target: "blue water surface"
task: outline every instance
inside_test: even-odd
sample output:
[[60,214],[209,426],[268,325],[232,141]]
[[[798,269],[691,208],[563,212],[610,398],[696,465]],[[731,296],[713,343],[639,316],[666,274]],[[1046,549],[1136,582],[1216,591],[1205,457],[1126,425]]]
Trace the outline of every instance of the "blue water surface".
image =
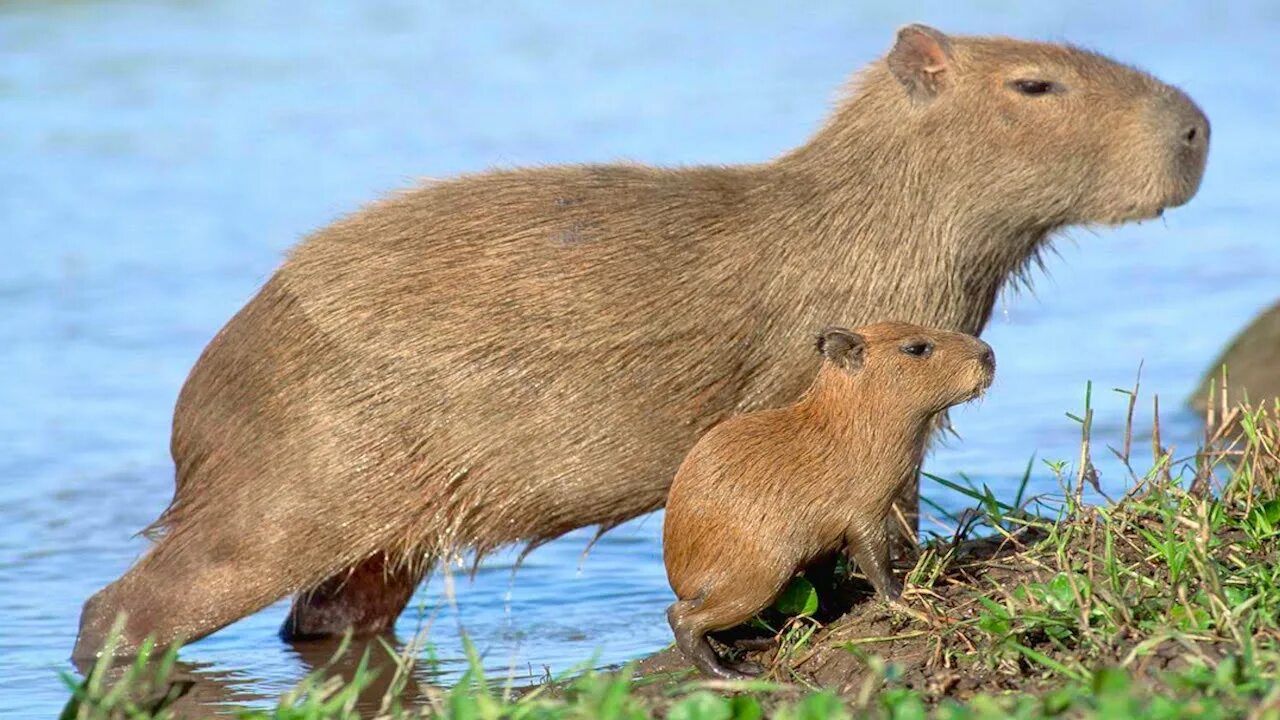
[[[1126,399],[1110,389],[1130,386],[1143,365],[1140,423],[1147,422],[1152,392],[1162,393],[1165,438],[1186,447],[1199,430],[1180,402],[1226,339],[1279,293],[1280,100],[1273,75],[1280,62],[1280,7],[1273,2],[828,2],[488,3],[466,2],[55,2],[32,0],[0,3],[0,645],[0,715],[51,717],[67,696],[61,683],[83,599],[122,572],[146,545],[134,535],[163,509],[173,488],[167,436],[175,394],[200,350],[304,234],[386,192],[428,178],[500,166],[623,159],[667,164],[758,162],[800,142],[815,128],[848,73],[886,50],[896,26],[919,19],[951,32],[999,33],[1075,42],[1137,64],[1188,90],[1213,120],[1213,149],[1203,189],[1191,204],[1147,224],[1067,234],[1030,292],[1007,295],[986,334],[1000,357],[1000,377],[985,402],[954,413],[961,436],[933,454],[927,469],[1010,492],[1030,458],[1073,459],[1080,428],[1063,414],[1081,408],[1086,381],[1093,380],[1098,442],[1119,443]],[[457,678],[464,629],[492,674],[520,678],[637,658],[669,642],[663,611],[671,598],[661,564],[659,515],[616,528],[583,559],[588,530],[536,550],[513,579],[514,552],[492,556],[473,579],[432,577],[398,629],[405,640],[427,623],[444,682]],[[183,651],[184,667],[202,680],[202,703],[258,702],[295,684],[318,660],[274,636],[287,607],[279,604]],[[1125,472],[1100,452],[1104,488],[1122,490]],[[1056,491],[1054,475],[1037,463],[1031,489]],[[964,499],[935,485],[925,493],[950,508]]]

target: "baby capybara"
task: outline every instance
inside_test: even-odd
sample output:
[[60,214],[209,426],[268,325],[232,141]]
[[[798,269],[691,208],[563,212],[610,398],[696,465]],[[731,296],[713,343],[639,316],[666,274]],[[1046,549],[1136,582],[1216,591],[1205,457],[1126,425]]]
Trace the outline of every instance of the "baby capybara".
[[745,678],[744,669],[725,667],[707,640],[707,633],[736,626],[768,606],[797,571],[819,558],[843,549],[881,595],[896,600],[902,589],[890,566],[886,521],[896,494],[916,476],[934,418],[948,407],[975,398],[989,386],[995,373],[992,348],[973,336],[893,322],[866,326],[854,331],[831,327],[820,334],[816,345],[823,360],[815,381],[794,405],[736,416],[713,428],[694,446],[677,472],[669,495],[663,531],[664,558],[670,583],[678,598],[667,612],[679,649],[703,672],[723,678]]

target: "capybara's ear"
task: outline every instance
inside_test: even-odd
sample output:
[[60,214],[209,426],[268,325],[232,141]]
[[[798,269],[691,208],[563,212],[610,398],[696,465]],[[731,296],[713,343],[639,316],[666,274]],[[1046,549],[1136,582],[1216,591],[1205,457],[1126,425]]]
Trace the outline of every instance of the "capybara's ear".
[[888,68],[914,99],[923,100],[931,99],[948,87],[950,81],[952,58],[950,41],[946,35],[933,28],[919,24],[912,24],[899,29],[894,47],[887,56]]
[[819,334],[817,340],[817,350],[825,359],[851,371],[859,369],[862,365],[866,341],[861,335],[846,329],[838,327],[828,327]]

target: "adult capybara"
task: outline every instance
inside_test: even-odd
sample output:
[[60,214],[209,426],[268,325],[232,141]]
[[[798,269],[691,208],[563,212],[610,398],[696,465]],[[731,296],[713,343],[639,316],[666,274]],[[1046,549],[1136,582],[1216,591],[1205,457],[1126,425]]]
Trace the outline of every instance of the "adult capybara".
[[1280,397],[1280,301],[1259,315],[1233,338],[1218,358],[1213,361],[1196,391],[1189,400],[1191,407],[1204,414],[1209,410],[1210,390],[1214,392],[1216,405],[1221,394],[1222,370],[1225,365],[1227,381],[1227,398],[1230,403],[1248,402],[1254,406],[1270,408]]
[[916,477],[929,433],[942,410],[980,395],[994,379],[994,355],[987,343],[968,335],[889,321],[851,331],[832,327],[818,335],[818,350],[824,361],[810,389],[793,405],[736,416],[713,428],[694,447],[678,469],[667,500],[663,531],[663,549],[668,578],[678,599],[667,612],[679,648],[700,670],[729,680],[751,674],[722,664],[706,638],[707,633],[737,626],[768,606],[797,571],[835,551],[845,551],[881,595],[897,600],[902,586],[892,573],[886,523],[896,495]]
[[810,142],[770,162],[746,166],[663,169],[632,165],[590,165],[489,172],[431,184],[384,199],[310,236],[206,348],[178,398],[172,440],[177,485],[171,505],[153,526],[160,539],[126,574],[86,602],[76,654],[93,655],[118,612],[128,613],[120,652],[129,653],[149,633],[163,642],[197,639],[290,593],[300,593],[283,632],[292,637],[389,629],[426,569],[437,559],[470,548],[481,554],[510,542],[539,543],[585,525],[611,526],[661,506],[676,465],[705,429],[730,414],[794,400],[815,360],[791,354],[799,330],[833,317],[860,324],[887,317],[976,334],[987,321],[1000,288],[1036,258],[1054,231],[1067,225],[1148,219],[1193,197],[1205,166],[1210,125],[1181,91],[1099,55],[1066,46],[996,38],[952,37],[919,25],[902,28],[886,57],[872,64]]

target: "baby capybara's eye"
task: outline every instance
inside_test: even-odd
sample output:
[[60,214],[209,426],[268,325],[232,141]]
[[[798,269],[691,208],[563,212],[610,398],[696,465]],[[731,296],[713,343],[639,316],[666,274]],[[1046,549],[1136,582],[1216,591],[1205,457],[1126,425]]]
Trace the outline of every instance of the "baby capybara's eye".
[[906,354],[922,358],[928,357],[932,352],[934,347],[932,343],[927,341],[912,341],[902,346],[901,351]]

